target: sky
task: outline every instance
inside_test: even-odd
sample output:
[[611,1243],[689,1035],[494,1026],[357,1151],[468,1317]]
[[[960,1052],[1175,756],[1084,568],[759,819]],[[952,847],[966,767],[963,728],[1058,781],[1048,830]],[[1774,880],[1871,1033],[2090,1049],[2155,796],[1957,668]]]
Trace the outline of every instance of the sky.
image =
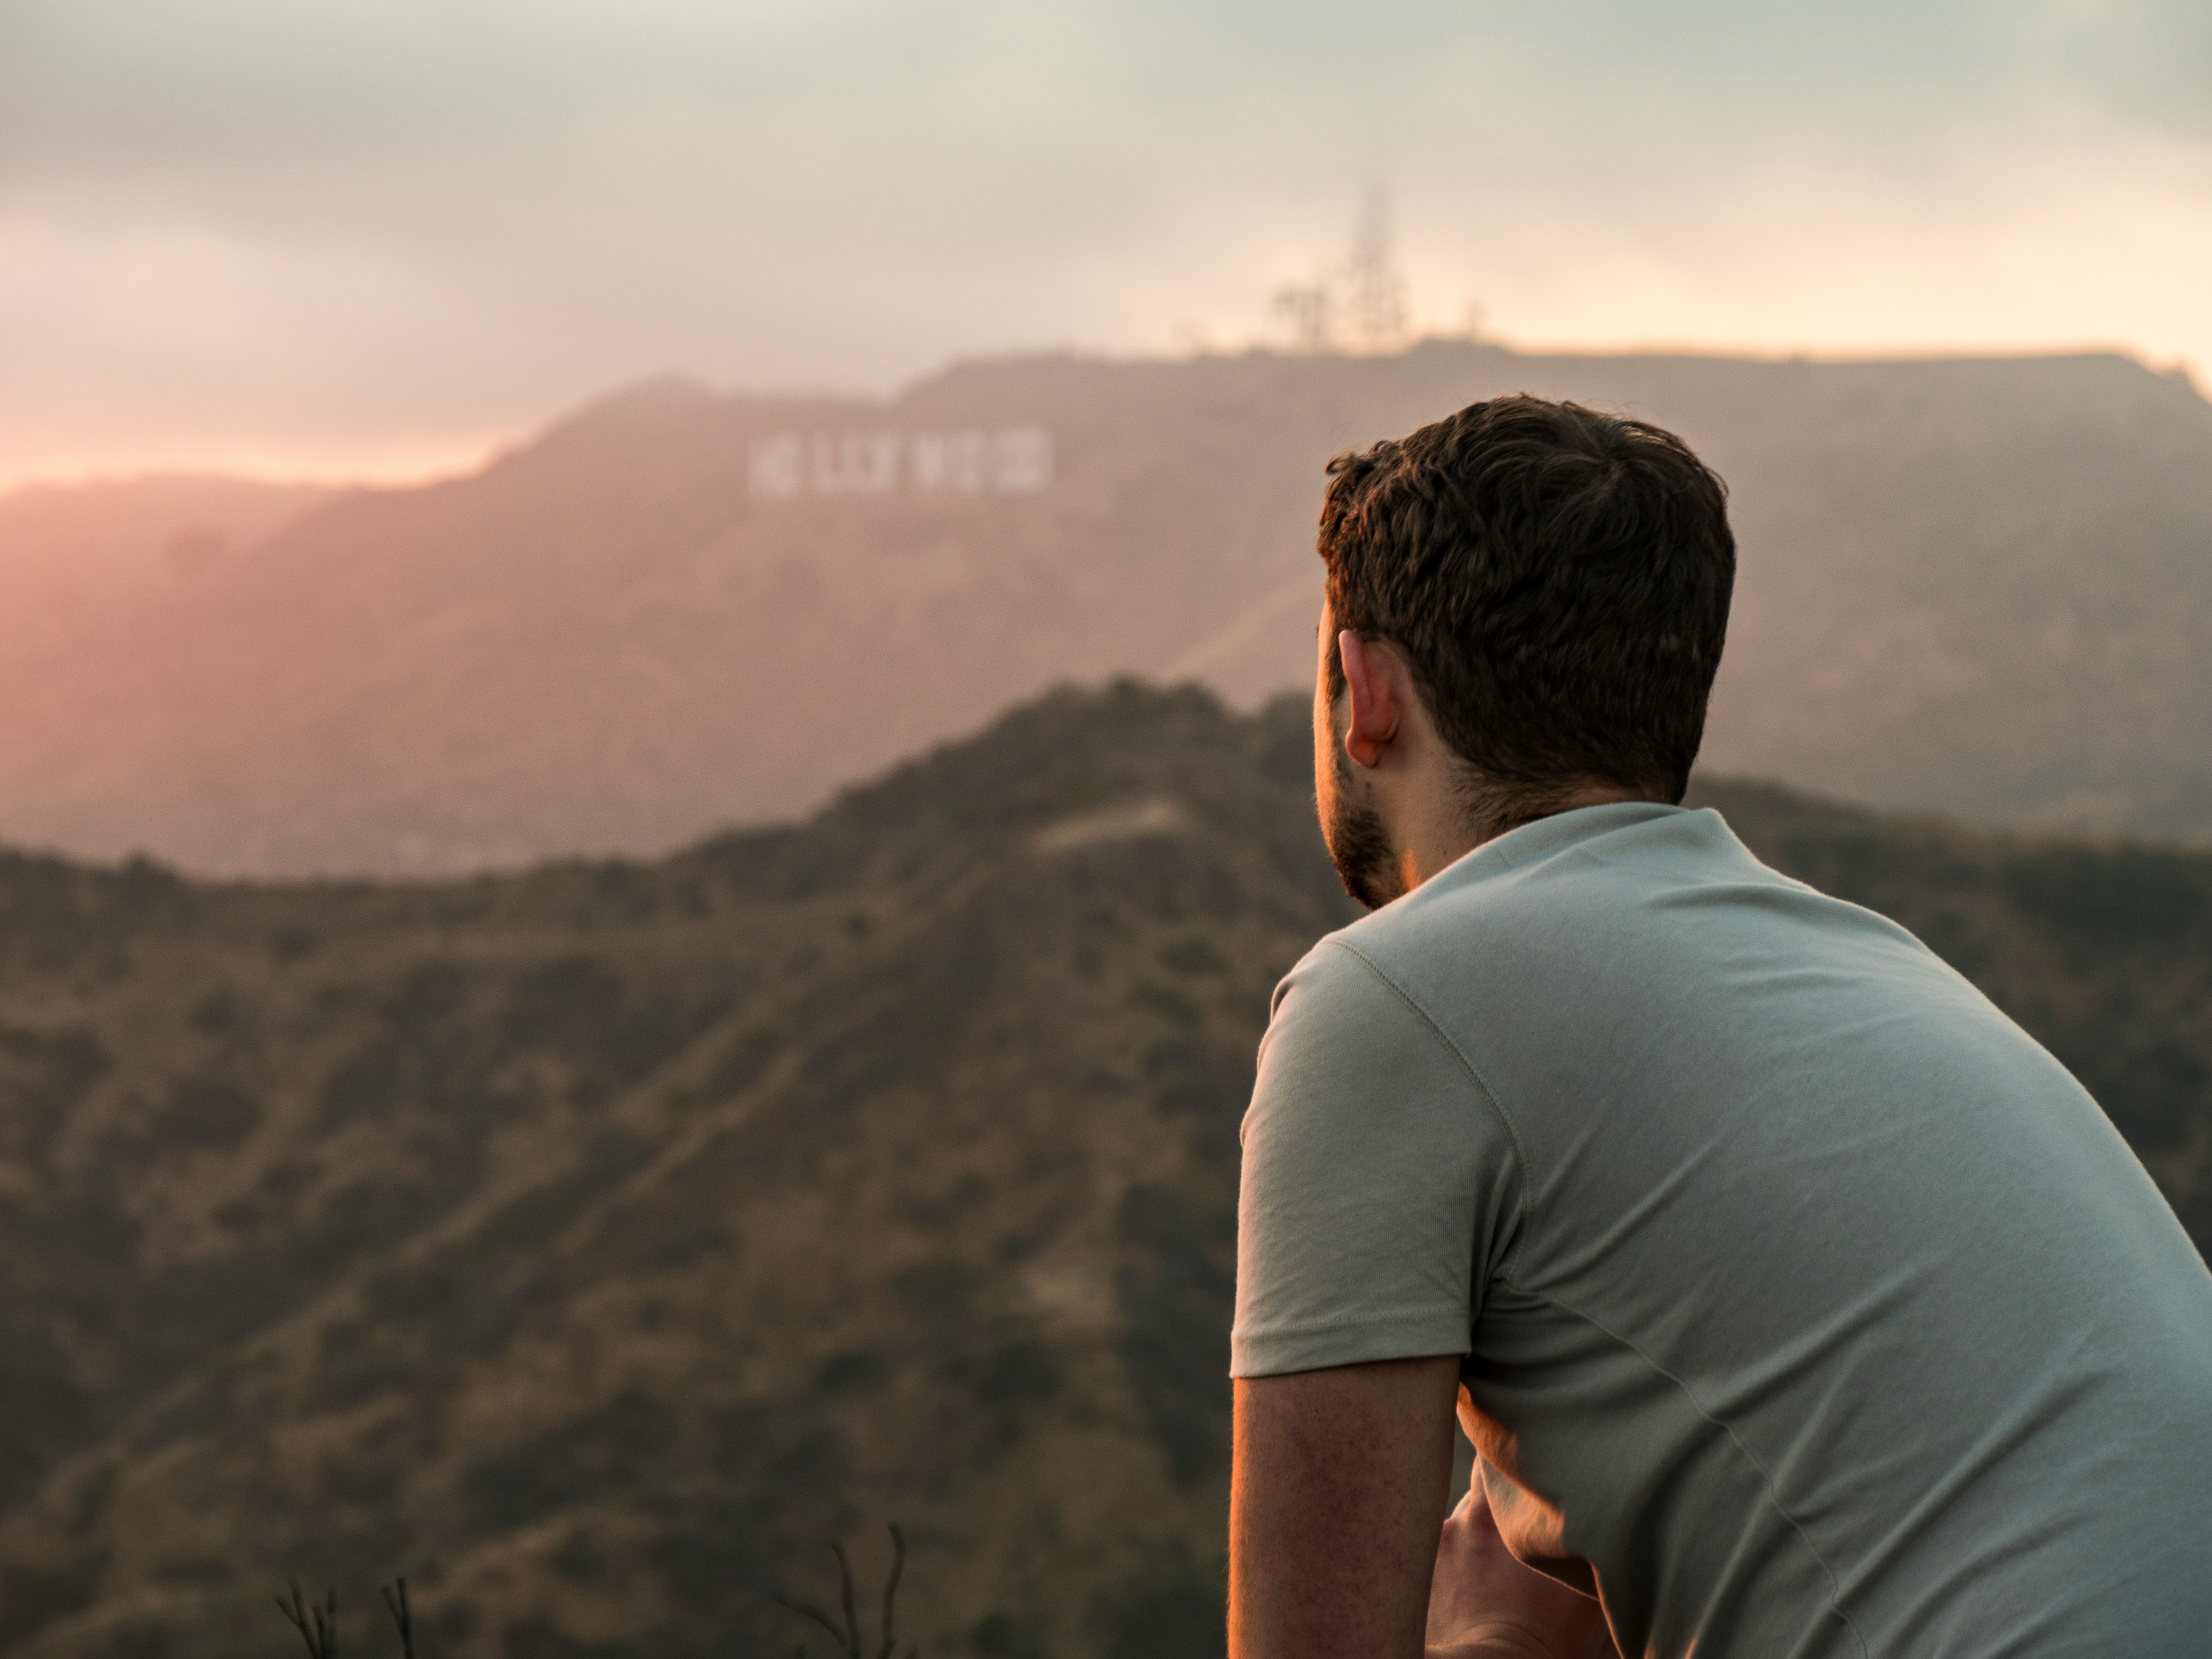
[[2159,367],[2212,361],[2212,7],[2201,0],[1595,0],[1323,3],[1313,0],[0,0],[0,481],[195,467],[319,477],[404,477],[455,469],[609,388],[672,372],[730,388],[887,391],[955,357],[1040,349],[1131,354],[1237,349],[1274,337],[1269,296],[1340,252],[1364,202],[1386,198],[1417,326],[1533,346],[1875,355],[2120,347]]

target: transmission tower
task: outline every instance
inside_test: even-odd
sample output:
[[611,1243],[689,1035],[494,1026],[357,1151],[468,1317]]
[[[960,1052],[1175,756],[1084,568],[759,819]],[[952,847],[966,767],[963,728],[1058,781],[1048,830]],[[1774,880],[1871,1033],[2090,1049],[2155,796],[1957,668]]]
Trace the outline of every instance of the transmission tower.
[[1343,311],[1346,330],[1354,348],[1367,352],[1389,351],[1403,344],[1407,325],[1407,283],[1395,260],[1389,204],[1386,193],[1378,189],[1370,191],[1355,226],[1351,250],[1343,269]]

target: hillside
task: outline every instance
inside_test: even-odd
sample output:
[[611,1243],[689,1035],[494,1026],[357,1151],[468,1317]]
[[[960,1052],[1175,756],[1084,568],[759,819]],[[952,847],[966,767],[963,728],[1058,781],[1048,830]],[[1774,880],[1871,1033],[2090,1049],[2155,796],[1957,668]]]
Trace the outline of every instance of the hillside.
[[577,852],[658,853],[726,824],[781,817],[1057,680],[1123,672],[1201,680],[1249,705],[1305,680],[1319,571],[1310,542],[1326,458],[1490,394],[1525,388],[1615,406],[1679,427],[1730,480],[1744,554],[1736,618],[1708,745],[1712,764],[1875,803],[2018,825],[2200,837],[2212,834],[2212,410],[2188,387],[2117,356],[1820,365],[1661,356],[1542,357],[1437,340],[1389,358],[1248,356],[1122,362],[1045,356],[959,365],[884,403],[715,395],[671,382],[592,406],[473,477],[420,489],[351,492],[272,536],[219,582],[190,584],[46,657],[0,661],[11,739],[0,748],[0,836],[102,858],[140,849],[194,871],[250,874],[455,872]]
[[[727,835],[657,863],[565,863],[517,875],[425,884],[225,885],[19,856],[0,863],[0,1656],[251,1658],[289,1650],[266,1595],[288,1576],[340,1584],[351,1651],[389,1650],[365,1629],[378,1575],[410,1575],[434,1656],[788,1654],[798,1636],[763,1597],[776,1583],[829,1594],[828,1538],[854,1539],[872,1575],[887,1516],[913,1540],[906,1626],[929,1655],[1164,1659],[1218,1652],[1237,1127],[1271,982],[1317,935],[1350,915],[1310,824],[1310,744],[1295,702],[1238,717],[1202,693],[1120,687],[1037,702],[790,826]],[[2005,838],[1825,806],[1771,787],[1710,783],[1699,793],[1783,868],[1898,915],[1977,978],[2096,1087],[2205,1246],[2212,1237],[2212,855]]]
[[317,488],[185,476],[146,477],[74,485],[28,487],[0,495],[0,659],[47,659],[91,641],[95,646],[150,607],[157,607],[190,586],[218,580],[237,566],[247,551],[329,496]]

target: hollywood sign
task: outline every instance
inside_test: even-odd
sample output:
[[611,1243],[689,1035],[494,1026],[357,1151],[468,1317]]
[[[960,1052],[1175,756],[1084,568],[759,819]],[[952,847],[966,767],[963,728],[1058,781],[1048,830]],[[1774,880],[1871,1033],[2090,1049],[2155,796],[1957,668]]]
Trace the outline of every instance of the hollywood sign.
[[754,441],[749,452],[751,494],[762,497],[883,495],[905,489],[921,493],[1018,495],[1038,493],[1050,483],[1054,457],[1050,433],[1042,426],[1031,425],[917,432],[878,429],[781,433]]

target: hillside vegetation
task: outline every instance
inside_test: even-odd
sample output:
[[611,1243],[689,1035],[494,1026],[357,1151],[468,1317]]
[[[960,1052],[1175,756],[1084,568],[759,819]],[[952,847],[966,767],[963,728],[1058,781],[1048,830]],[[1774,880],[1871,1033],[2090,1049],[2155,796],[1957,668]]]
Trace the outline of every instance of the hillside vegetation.
[[[657,863],[582,863],[436,884],[223,885],[17,855],[0,864],[0,1654],[56,1659],[273,1658],[295,1640],[266,1605],[284,1578],[337,1583],[360,1652],[377,1576],[408,1573],[429,1656],[788,1655],[802,1636],[767,1592],[830,1593],[830,1538],[860,1542],[864,1578],[881,1569],[881,1521],[901,1521],[913,1547],[902,1620],[930,1655],[1169,1659],[1218,1652],[1237,1125],[1272,981],[1322,933],[1351,917],[1310,823],[1309,738],[1295,702],[1239,717],[1204,693],[1124,685],[1049,696],[790,826],[726,836]],[[2098,1091],[2204,1245],[2212,1235],[2212,855],[1997,837],[1825,806],[1767,787],[1711,782],[1698,793],[1772,862],[1911,925],[2045,1039]]]
[[[715,394],[673,382],[595,404],[467,479],[339,495],[203,575],[109,612],[44,655],[1,653],[0,837],[107,859],[142,851],[199,872],[264,875],[457,872],[580,853],[658,854],[728,824],[784,817],[1061,679],[1125,673],[1202,681],[1248,706],[1309,683],[1320,568],[1311,548],[1327,458],[1504,392],[1569,396],[1677,427],[1729,479],[1743,554],[1735,618],[1714,708],[1711,763],[1881,805],[2023,826],[2211,836],[2212,409],[2188,386],[2117,356],[1856,364],[1519,355],[1492,345],[1432,340],[1394,357],[1024,358],[957,365],[884,402]],[[1016,493],[999,493],[957,444],[1005,434],[1048,434]],[[9,535],[0,501],[0,572],[67,562]]]

